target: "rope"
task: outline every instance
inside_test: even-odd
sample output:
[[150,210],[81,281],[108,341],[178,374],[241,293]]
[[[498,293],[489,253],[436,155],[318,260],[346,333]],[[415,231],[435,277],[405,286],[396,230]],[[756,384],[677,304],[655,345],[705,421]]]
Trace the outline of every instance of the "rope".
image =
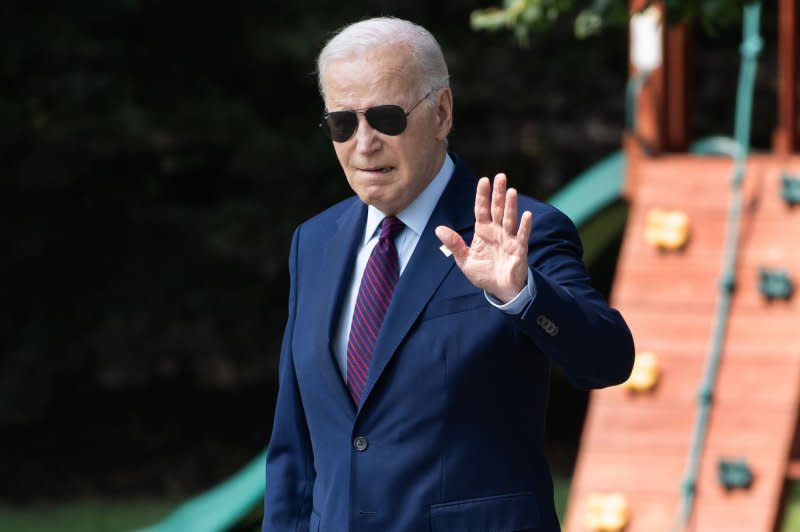
[[747,3],[744,8],[743,40],[740,50],[742,61],[738,83],[735,123],[735,139],[739,149],[734,152],[734,170],[731,178],[732,196],[728,214],[728,223],[724,253],[723,266],[719,284],[720,296],[716,310],[712,335],[707,355],[703,378],[697,394],[698,407],[689,452],[689,462],[682,486],[682,502],[675,530],[684,530],[691,515],[695,498],[699,465],[708,429],[708,422],[714,389],[730,314],[731,301],[736,282],[736,267],[742,206],[742,193],[741,188],[750,139],[753,95],[758,56],[764,44],[759,34],[761,2],[757,0]]

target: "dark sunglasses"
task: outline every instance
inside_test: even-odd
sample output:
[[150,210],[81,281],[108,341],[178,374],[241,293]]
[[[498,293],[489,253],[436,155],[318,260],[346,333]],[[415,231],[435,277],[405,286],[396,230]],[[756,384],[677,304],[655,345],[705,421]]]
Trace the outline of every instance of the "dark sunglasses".
[[328,138],[336,142],[345,142],[353,136],[358,126],[358,119],[357,114],[364,114],[369,125],[374,129],[384,134],[394,136],[401,134],[407,128],[407,118],[419,105],[439,88],[433,88],[406,112],[400,105],[382,105],[360,110],[355,110],[324,112],[319,126]]

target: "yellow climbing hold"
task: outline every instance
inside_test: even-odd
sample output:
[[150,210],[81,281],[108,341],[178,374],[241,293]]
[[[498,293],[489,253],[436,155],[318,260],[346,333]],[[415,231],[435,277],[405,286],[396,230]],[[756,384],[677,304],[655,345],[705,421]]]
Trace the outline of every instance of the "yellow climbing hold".
[[653,208],[649,210],[646,216],[645,240],[652,246],[667,250],[676,250],[682,248],[688,240],[690,224],[688,215],[684,212],[675,210],[671,211]]
[[660,372],[656,355],[651,352],[642,352],[636,354],[632,371],[630,377],[622,384],[626,388],[638,392],[649,391],[654,387],[658,379]]
[[629,509],[627,500],[624,495],[617,493],[605,494],[593,493],[588,496],[586,518],[585,522],[588,528],[594,531],[601,532],[619,532],[623,530],[627,524],[629,519]]

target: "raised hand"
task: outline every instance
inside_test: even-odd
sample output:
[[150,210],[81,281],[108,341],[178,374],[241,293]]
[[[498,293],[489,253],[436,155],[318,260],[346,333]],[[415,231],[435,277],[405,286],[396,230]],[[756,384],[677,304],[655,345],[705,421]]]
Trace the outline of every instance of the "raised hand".
[[475,226],[471,246],[467,246],[463,239],[457,232],[445,226],[438,226],[435,230],[436,235],[452,253],[458,266],[464,274],[475,286],[488,292],[504,303],[514,298],[526,284],[528,267],[527,259],[529,239],[532,227],[532,213],[524,211],[518,227],[518,192],[512,188],[507,190],[507,179],[505,174],[501,173],[495,176],[493,192],[487,177],[479,179],[475,202]]

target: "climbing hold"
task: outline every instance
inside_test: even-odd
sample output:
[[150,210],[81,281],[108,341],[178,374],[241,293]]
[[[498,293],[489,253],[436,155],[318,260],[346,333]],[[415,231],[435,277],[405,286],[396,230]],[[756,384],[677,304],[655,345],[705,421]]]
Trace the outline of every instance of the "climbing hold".
[[753,479],[753,474],[751,469],[746,460],[742,458],[732,459],[721,458],[718,462],[718,472],[719,480],[723,487],[728,490],[739,489],[747,489],[751,486]]
[[650,352],[642,352],[636,354],[632,371],[630,377],[622,384],[625,388],[633,391],[640,392],[648,391],[654,388],[659,376],[660,372],[656,355]]
[[585,523],[588,528],[594,531],[601,532],[618,532],[624,529],[628,522],[629,518],[629,508],[627,500],[624,495],[617,493],[605,494],[593,493],[588,496]]
[[787,300],[791,297],[794,289],[793,283],[787,271],[781,269],[759,268],[759,288],[763,296],[769,301],[776,299]]
[[782,176],[782,197],[792,207],[797,204],[800,204],[800,176],[795,176],[784,173]]
[[690,224],[688,215],[684,212],[675,210],[669,211],[655,208],[648,211],[646,218],[645,240],[652,246],[667,250],[677,250],[682,248],[688,240]]

